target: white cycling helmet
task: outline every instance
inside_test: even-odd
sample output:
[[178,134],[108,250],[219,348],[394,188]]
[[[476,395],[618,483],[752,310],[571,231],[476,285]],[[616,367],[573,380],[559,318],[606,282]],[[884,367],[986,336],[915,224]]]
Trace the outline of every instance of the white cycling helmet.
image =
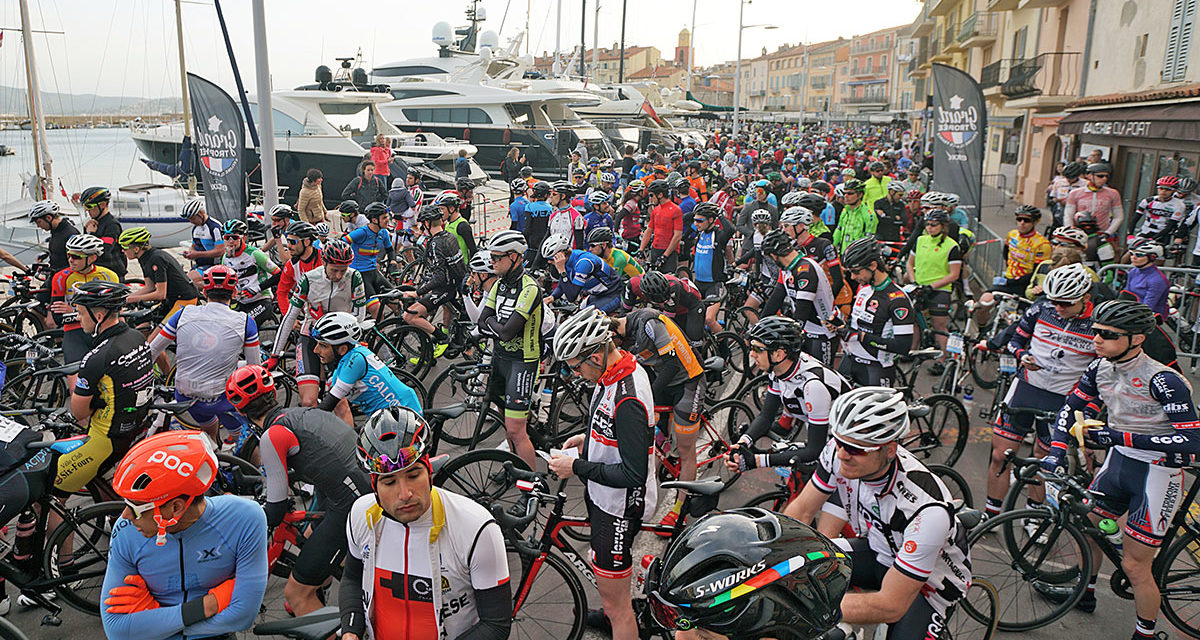
[[47,216],[60,215],[60,208],[58,204],[51,200],[43,200],[35,203],[30,210],[28,217],[31,220],[35,221]]
[[98,256],[102,254],[104,247],[103,241],[98,237],[88,234],[78,234],[69,238],[65,246],[67,253],[73,253]]
[[1088,234],[1081,229],[1074,227],[1068,227],[1064,226],[1056,229],[1052,235],[1051,240],[1064,244],[1070,244],[1075,246],[1080,249],[1085,249],[1088,245]]
[[941,193],[936,191],[929,191],[922,195],[920,200],[921,206],[940,206],[942,201],[941,198]]
[[960,202],[960,198],[957,194],[949,193],[942,193],[942,203],[944,206],[957,207]]
[[750,213],[751,223],[753,225],[765,224],[770,225],[771,223],[771,212],[767,209],[757,209]]
[[495,273],[490,256],[490,252],[486,250],[479,250],[472,256],[468,266],[472,273],[496,274]]
[[802,225],[807,226],[812,224],[814,217],[812,212],[808,209],[801,206],[792,206],[784,211],[780,219],[780,225]]
[[844,183],[838,183],[834,189],[834,193],[835,197],[844,197],[845,193],[845,188]]
[[796,179],[795,183],[797,189],[803,191],[807,191],[811,187],[812,181],[810,178],[802,176]]
[[522,233],[514,230],[503,230],[489,238],[486,247],[489,252],[502,254],[512,252],[523,254],[528,250],[528,244],[526,238]]
[[557,360],[563,361],[588,355],[611,337],[609,318],[597,308],[589,306],[581,309],[558,325],[553,340],[554,355]]
[[1134,253],[1145,255],[1153,255],[1156,260],[1162,260],[1165,254],[1165,248],[1160,244],[1153,241],[1148,241],[1141,244],[1135,248],[1131,246],[1130,251]]
[[356,343],[360,336],[361,330],[357,320],[352,314],[344,312],[333,312],[322,316],[313,327],[311,336],[315,341],[335,345]]
[[545,239],[541,248],[541,255],[546,259],[552,259],[554,255],[560,252],[571,248],[571,241],[568,236],[561,234],[554,234]]
[[181,207],[180,214],[180,218],[187,219],[197,214],[205,212],[205,201],[203,197],[198,197],[190,200]]
[[899,390],[886,387],[861,387],[841,394],[834,400],[830,412],[829,423],[835,437],[847,438],[871,445],[885,444],[896,440],[909,431],[910,425],[907,403]]
[[1051,271],[1046,277],[1043,284],[1043,292],[1051,300],[1076,302],[1086,294],[1092,289],[1092,278],[1086,267],[1079,262],[1059,267]]
[[798,205],[804,193],[799,191],[791,191],[785,194],[784,194],[780,201],[780,206],[786,208]]

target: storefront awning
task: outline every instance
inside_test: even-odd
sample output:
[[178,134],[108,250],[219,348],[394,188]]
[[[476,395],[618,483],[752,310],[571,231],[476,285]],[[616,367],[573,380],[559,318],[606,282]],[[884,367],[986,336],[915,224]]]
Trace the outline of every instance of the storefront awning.
[[1187,102],[1178,104],[1075,111],[1064,117],[1059,124],[1058,133],[1063,134],[1091,135],[1143,139],[1162,139],[1195,140],[1200,139],[1200,102]]

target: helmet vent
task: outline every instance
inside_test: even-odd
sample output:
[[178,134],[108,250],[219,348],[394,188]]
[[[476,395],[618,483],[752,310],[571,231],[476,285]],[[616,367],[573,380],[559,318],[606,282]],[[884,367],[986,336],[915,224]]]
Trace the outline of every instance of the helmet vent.
[[142,473],[133,483],[132,488],[133,491],[141,491],[151,484],[152,478],[147,474]]

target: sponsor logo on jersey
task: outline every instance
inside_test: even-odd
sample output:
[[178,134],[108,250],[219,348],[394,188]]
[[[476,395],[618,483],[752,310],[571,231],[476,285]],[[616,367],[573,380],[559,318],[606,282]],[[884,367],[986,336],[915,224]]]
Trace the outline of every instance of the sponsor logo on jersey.
[[904,543],[903,548],[906,553],[912,554],[916,552],[917,548],[917,545],[914,541],[910,540]]

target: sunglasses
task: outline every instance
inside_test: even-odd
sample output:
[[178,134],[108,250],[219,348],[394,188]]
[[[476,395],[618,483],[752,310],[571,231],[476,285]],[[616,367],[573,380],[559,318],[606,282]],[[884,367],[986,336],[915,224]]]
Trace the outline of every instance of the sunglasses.
[[1104,178],[1106,179],[1110,177],[1109,174],[1092,174],[1094,178]]
[[86,259],[87,257],[88,256],[82,254],[68,253],[67,257],[70,259],[74,258],[75,259]]
[[245,236],[238,234],[224,234],[222,239],[243,239]]
[[86,204],[83,206],[87,209],[93,209],[99,207],[99,203],[93,203],[91,204]]
[[1133,334],[1122,332],[1118,332],[1106,329],[1095,329],[1096,336],[1108,341],[1114,341],[1119,339],[1122,337],[1129,337]]
[[153,510],[155,508],[155,504],[151,502],[140,504],[136,504],[127,499],[124,501],[127,507],[134,513],[135,519],[141,517],[146,513]]
[[399,450],[394,458],[384,453],[366,460],[369,474],[389,474],[404,470],[419,461],[424,454],[424,449],[416,444]]
[[845,451],[850,455],[855,457],[864,456],[882,449],[883,445],[864,447],[847,443],[839,438],[834,437],[838,447]]
[[1049,301],[1057,308],[1067,308],[1072,306],[1078,303],[1078,301],[1051,300],[1050,300]]
[[286,242],[290,245],[295,245],[300,244],[301,240],[302,239],[296,238],[289,238]]
[[1015,219],[1019,223],[1032,223],[1033,221],[1031,218],[1019,217]]

